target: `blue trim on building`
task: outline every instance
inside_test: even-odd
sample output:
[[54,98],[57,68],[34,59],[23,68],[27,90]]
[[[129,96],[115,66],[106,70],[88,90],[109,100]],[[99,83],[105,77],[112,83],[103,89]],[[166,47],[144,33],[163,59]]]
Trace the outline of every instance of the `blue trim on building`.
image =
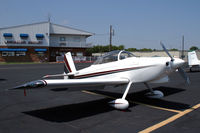
[[22,33],[21,32],[20,37],[28,37],[30,35]]
[[42,34],[36,34],[36,38],[44,38],[44,35]]
[[6,37],[12,37],[13,36],[12,33],[4,33],[3,36]]
[[14,52],[15,51],[19,51],[26,52],[28,50],[24,48],[25,49],[18,49],[6,48],[0,48],[0,51],[10,51]]
[[48,50],[46,49],[35,49],[36,52],[46,52]]

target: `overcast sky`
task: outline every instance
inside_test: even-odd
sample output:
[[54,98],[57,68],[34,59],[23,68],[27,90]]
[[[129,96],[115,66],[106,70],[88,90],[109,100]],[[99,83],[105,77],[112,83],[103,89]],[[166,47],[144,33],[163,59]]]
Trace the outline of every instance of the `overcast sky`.
[[115,31],[115,34],[113,38],[113,44],[118,45],[124,44],[126,48],[134,47],[135,48],[152,48],[161,49],[159,42],[163,41],[167,48],[174,48],[181,49],[181,44],[182,36],[185,35],[185,44],[187,49],[194,45],[200,47],[200,0],[0,0],[0,27],[5,27],[31,23],[47,21],[48,14],[50,14],[52,23],[64,25],[95,33],[95,35],[88,38],[88,42],[92,42],[94,46],[98,44],[105,45],[109,44],[109,26],[112,25]]

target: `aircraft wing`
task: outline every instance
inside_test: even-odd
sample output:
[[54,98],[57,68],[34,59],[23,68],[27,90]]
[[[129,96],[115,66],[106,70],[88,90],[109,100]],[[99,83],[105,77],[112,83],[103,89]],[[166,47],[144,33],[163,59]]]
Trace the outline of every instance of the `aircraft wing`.
[[125,84],[129,83],[129,79],[125,78],[120,78],[104,79],[91,79],[85,78],[87,79],[59,79],[55,80],[57,79],[53,80],[54,79],[50,80],[43,80],[46,84],[48,86],[52,85],[59,86],[64,86],[62,85],[66,86],[73,87],[84,85],[90,86],[103,85],[112,85]]
[[40,80],[38,80],[30,82],[27,83],[10,89],[9,90],[17,89],[28,88],[35,88],[47,86],[58,86],[73,87],[90,86],[107,85],[118,85],[125,84],[129,83],[129,79],[125,78],[115,78],[109,79],[103,78],[105,79],[98,79],[87,78],[83,79],[50,79],[44,80],[46,79]]

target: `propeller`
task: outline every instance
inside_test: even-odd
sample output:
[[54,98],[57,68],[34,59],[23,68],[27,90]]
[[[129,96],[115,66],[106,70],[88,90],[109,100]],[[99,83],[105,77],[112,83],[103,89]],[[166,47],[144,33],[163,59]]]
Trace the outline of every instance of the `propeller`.
[[160,42],[160,46],[161,45],[163,49],[166,53],[171,59],[171,63],[170,61],[171,67],[173,66],[177,66],[176,69],[178,69],[179,74],[181,75],[188,85],[189,83],[190,85],[190,79],[189,78],[183,69],[182,67],[181,69],[181,65],[178,65],[184,62],[183,60],[179,59],[174,59],[168,51],[162,42]]
[[165,52],[166,52],[166,54],[170,57],[172,62],[174,61],[174,59],[170,54],[162,42],[160,42],[160,44]]
[[178,71],[183,78],[184,78],[188,85],[189,83],[190,85],[190,80],[186,73],[185,72],[180,66],[178,69]]

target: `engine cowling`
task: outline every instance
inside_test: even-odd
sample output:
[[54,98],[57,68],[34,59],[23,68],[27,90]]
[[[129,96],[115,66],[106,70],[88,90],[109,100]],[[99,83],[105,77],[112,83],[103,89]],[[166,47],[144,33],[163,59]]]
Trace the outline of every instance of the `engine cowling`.
[[114,107],[115,109],[124,110],[128,108],[129,106],[129,102],[127,100],[123,99],[117,99],[115,100],[114,100],[110,102],[109,101],[110,106]]

